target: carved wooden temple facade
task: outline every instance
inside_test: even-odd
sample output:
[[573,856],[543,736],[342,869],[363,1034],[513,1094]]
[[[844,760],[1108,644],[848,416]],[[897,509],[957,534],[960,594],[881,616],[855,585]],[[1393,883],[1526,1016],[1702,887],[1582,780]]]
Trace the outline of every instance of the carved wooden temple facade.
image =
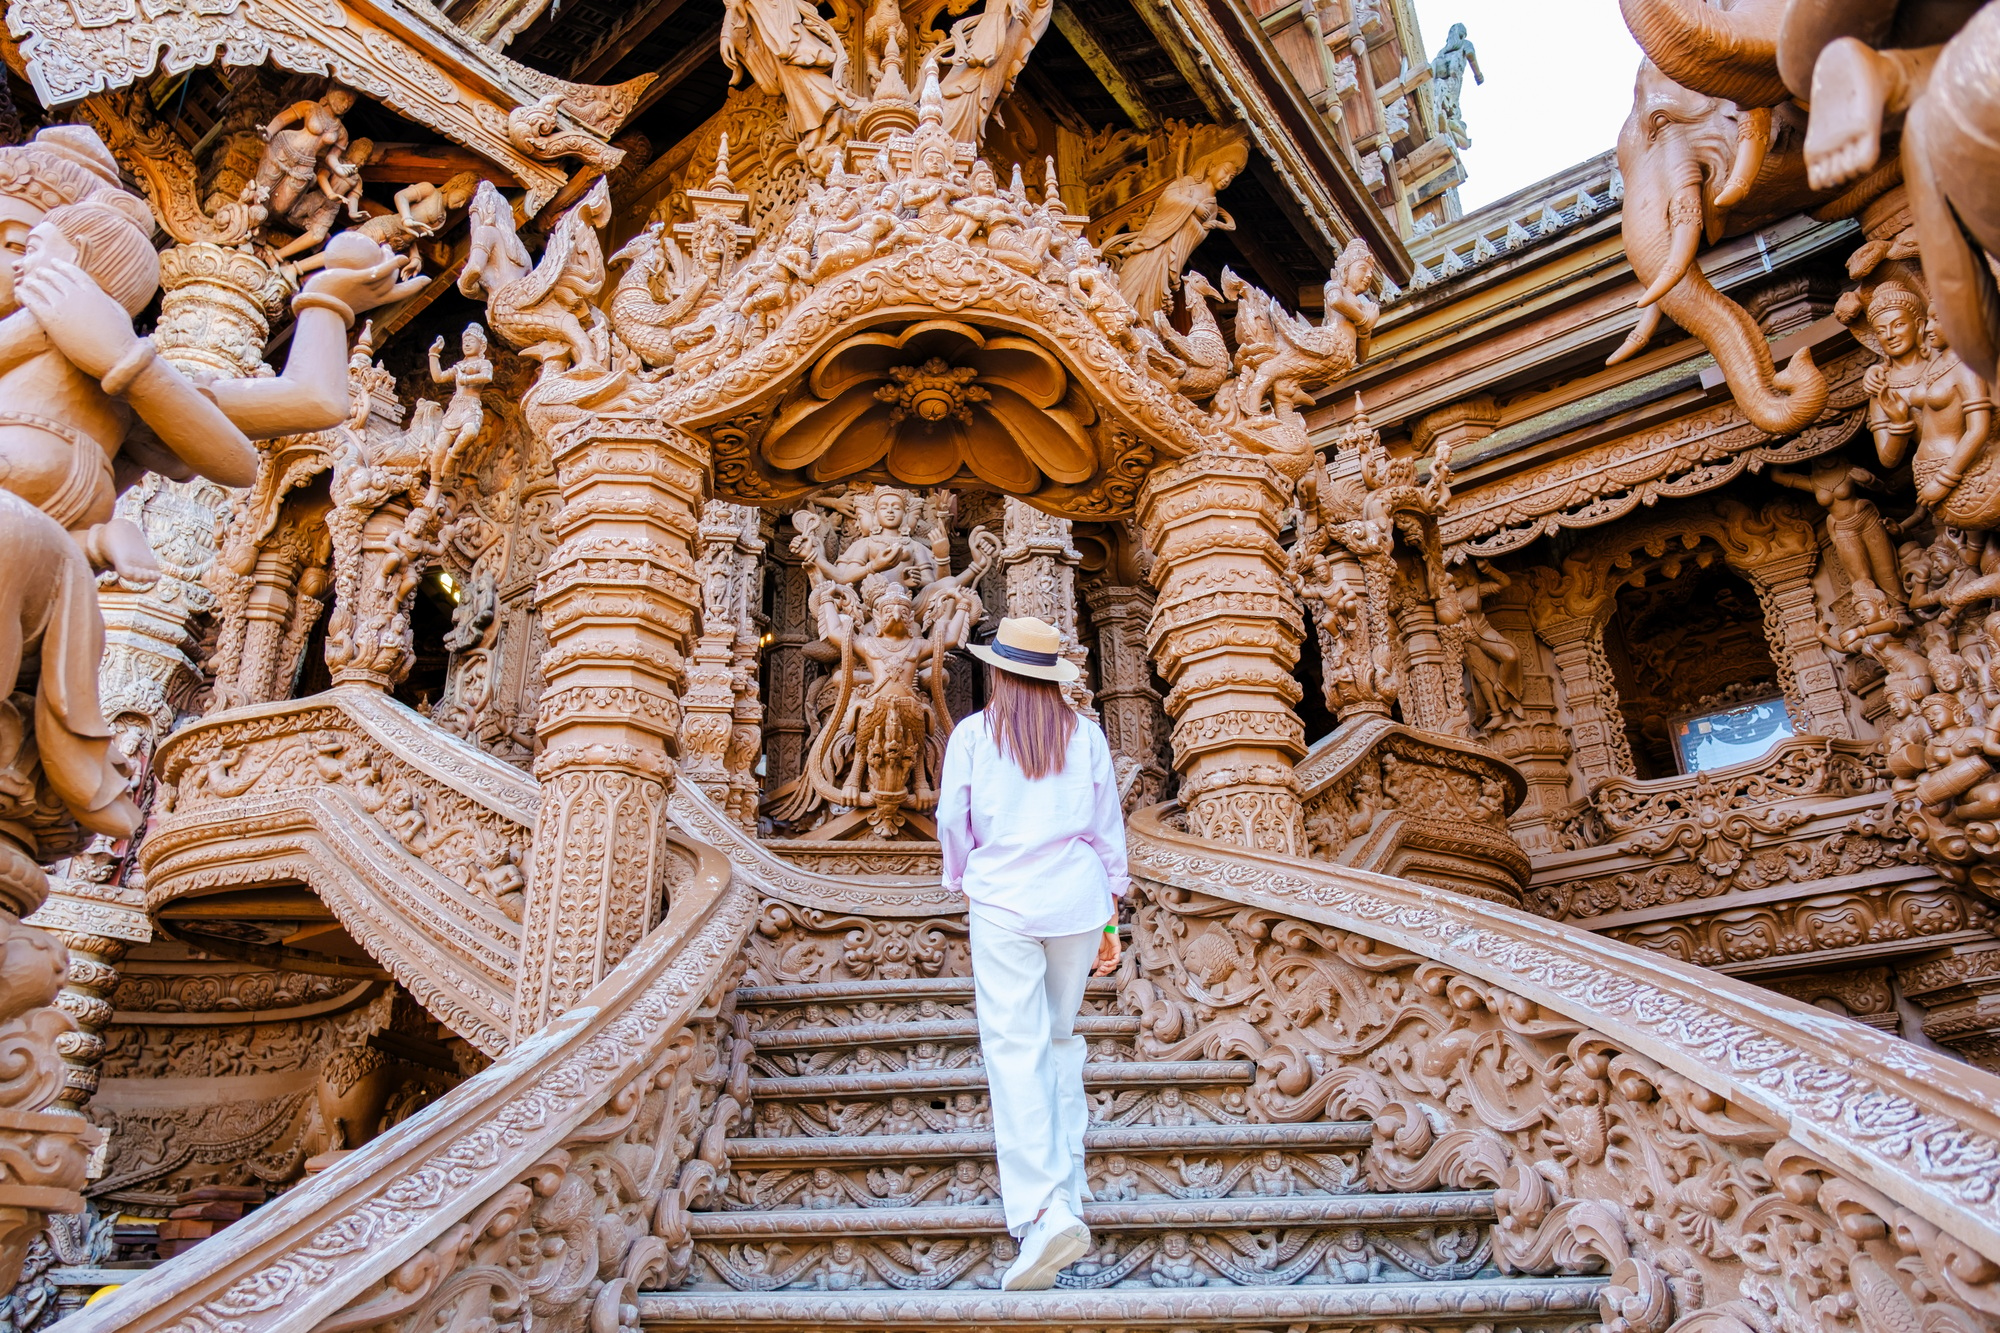
[[[1616,150],[1466,214],[1462,82],[1483,76],[1464,26],[1429,46],[1405,0],[10,0],[0,55],[0,670],[0,1178],[0,1323],[10,1333],[585,1333],[938,1329],[1995,1333],[2000,1311],[2000,466],[1992,397],[2000,346],[2000,3],[1622,0],[1646,58]],[[1090,1251],[1046,1293],[1011,1293],[961,898],[942,888],[934,812],[944,742],[985,691],[968,652],[1006,614],[1048,619],[1083,672],[1070,697],[1112,743],[1132,845],[1124,962],[1086,994]]]

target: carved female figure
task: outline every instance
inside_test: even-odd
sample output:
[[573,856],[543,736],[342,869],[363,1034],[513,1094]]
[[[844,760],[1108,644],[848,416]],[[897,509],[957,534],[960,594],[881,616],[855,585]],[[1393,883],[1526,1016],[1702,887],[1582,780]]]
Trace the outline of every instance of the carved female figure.
[[784,99],[798,140],[800,157],[808,161],[830,137],[845,104],[846,54],[838,37],[809,0],[726,0],[721,40],[721,53],[736,82],[747,72],[758,88]]
[[441,186],[419,181],[400,190],[394,195],[395,212],[367,219],[357,228],[361,233],[394,250],[403,251],[417,240],[431,236],[442,229],[452,211],[468,206],[480,180],[478,173],[467,171],[452,176]]
[[1993,423],[1993,405],[1988,387],[1947,348],[1924,346],[1924,299],[1909,288],[1892,283],[1878,285],[1868,303],[1867,316],[1885,359],[1865,372],[1864,387],[1872,399],[1868,420],[1884,467],[1898,466],[1913,438],[1917,446],[1911,461],[1920,500],[1941,520],[1956,526],[1985,530],[2000,522],[2000,478],[1988,446]]
[[1827,529],[1836,552],[1851,581],[1866,579],[1899,602],[1900,577],[1887,531],[1875,503],[1858,493],[1857,488],[1877,485],[1875,477],[1862,468],[1852,466],[1835,454],[1816,459],[1809,474],[1774,468],[1765,475],[1778,484],[1812,494],[1816,502],[1828,511]]
[[[1215,151],[1196,164],[1196,170],[1179,175],[1164,188],[1142,229],[1110,238],[1102,248],[1106,257],[1123,257],[1119,272],[1119,287],[1143,320],[1167,307],[1173,282],[1178,278],[1193,251],[1211,230],[1235,230],[1234,220],[1218,204],[1218,196],[1248,164],[1248,145],[1237,141]],[[1185,159],[1187,141],[1180,146]]]
[[[272,216],[287,217],[300,197],[329,169],[343,178],[357,174],[342,158],[350,143],[341,118],[354,106],[355,94],[335,86],[317,101],[306,100],[294,103],[263,128],[267,147],[246,195],[246,202],[262,202]],[[336,188],[323,191],[330,197],[343,192]]]
[[1483,725],[1491,727],[1507,716],[1523,717],[1520,653],[1518,647],[1491,623],[1483,609],[1483,599],[1510,586],[1507,576],[1484,561],[1477,561],[1475,567],[1461,567],[1453,572],[1454,592],[1462,613],[1457,624],[1462,632],[1466,663],[1473,683],[1475,696],[1484,712]]

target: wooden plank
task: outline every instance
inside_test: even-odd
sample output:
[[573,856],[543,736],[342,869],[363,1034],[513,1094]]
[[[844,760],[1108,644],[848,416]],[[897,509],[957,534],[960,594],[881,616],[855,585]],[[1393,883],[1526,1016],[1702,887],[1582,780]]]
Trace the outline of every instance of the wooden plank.
[[1068,4],[1058,2],[1054,7],[1053,22],[1138,130],[1151,133],[1161,123],[1147,104],[1141,91],[1131,81]]
[[685,0],[659,0],[654,6],[620,32],[615,33],[601,49],[591,54],[581,67],[572,70],[568,77],[571,81],[588,84],[604,82],[611,71],[643,41],[683,7]]

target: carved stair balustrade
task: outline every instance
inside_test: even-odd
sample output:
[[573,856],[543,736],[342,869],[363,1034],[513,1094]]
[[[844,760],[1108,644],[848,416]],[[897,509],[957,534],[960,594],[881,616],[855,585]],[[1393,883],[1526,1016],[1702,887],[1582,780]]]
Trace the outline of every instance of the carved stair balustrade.
[[1887,963],[1899,989],[1926,1012],[1925,1034],[1989,1068],[1992,1048],[1982,1004],[1971,1004],[1966,980],[1984,974],[1984,957],[1996,947],[1992,905],[1983,896],[1942,877],[1892,806],[1887,774],[1875,743],[1794,736],[1758,759],[1682,778],[1603,783],[1590,801],[1575,804],[1554,826],[1559,850],[1537,856],[1527,897],[1529,909],[1642,948],[1791,990],[1808,982],[1789,974]]
[[1379,1189],[1435,1182],[1498,1188],[1494,1258],[1504,1272],[1606,1274],[1599,1310],[1609,1327],[1662,1331],[1671,1325],[1726,1330],[1910,1327],[1992,1328],[2000,1250],[2000,1082],[1872,1029],[1596,935],[1404,880],[1223,846],[1179,832],[1155,810],[1135,816],[1132,837],[1138,947],[1124,974],[1126,1004],[1141,1010],[1140,1054],[1154,1060],[1233,1055],[1258,1061],[1251,1098],[1266,1119],[1289,1123],[1331,1112],[1374,1121],[1367,1173]]
[[78,1330],[278,1330],[443,1327],[513,1321],[566,1330],[631,1329],[638,1288],[676,1280],[689,1261],[686,1212],[715,1190],[729,1169],[723,1141],[747,1104],[746,1071],[730,1012],[743,940],[756,918],[756,893],[716,852],[678,843],[688,873],[664,919],[568,1013],[430,1106],[231,1228],[224,1242],[204,1244],[80,1312]]
[[1513,767],[1482,747],[1456,737],[1417,729],[1375,714],[1360,714],[1314,744],[1296,770],[1311,854],[1315,859],[1409,879],[1516,906],[1529,880],[1529,858],[1509,832],[1507,818],[1525,796],[1525,782]]
[[[159,776],[174,788],[141,852],[151,910],[205,895],[285,883],[305,884],[329,906],[356,942],[440,1021],[490,1056],[504,1052],[512,1042],[514,993],[520,959],[523,870],[537,815],[537,786],[517,770],[438,730],[403,706],[365,686],[214,715],[182,730],[161,748]],[[198,946],[228,953],[228,940],[210,940]]]

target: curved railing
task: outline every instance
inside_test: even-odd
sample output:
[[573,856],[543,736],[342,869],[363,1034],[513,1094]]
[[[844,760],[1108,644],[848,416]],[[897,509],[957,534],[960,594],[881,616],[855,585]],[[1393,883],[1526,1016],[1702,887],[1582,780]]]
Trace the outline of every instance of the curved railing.
[[1260,1068],[1252,1099],[1269,1119],[1372,1118],[1376,1128],[1367,1168],[1378,1188],[1499,1185],[1495,1255],[1510,1272],[1611,1272],[1603,1314],[1625,1333],[1814,1329],[1990,1328],[2000,1298],[2000,1079],[1873,1029],[1733,979],[1518,911],[1400,879],[1209,843],[1178,830],[1163,807],[1137,814],[1130,835],[1139,955],[1124,994],[1142,1016],[1141,1050],[1155,1058],[1254,1057]]
[[141,849],[150,908],[238,889],[298,882],[313,890],[360,946],[438,1019],[490,1056],[505,1050],[511,1041],[514,975],[521,948],[520,928],[505,902],[508,890],[519,893],[539,794],[533,779],[433,727],[417,714],[371,689],[338,688],[313,697],[233,710],[196,722],[162,744],[155,768],[172,790]]
[[226,1235],[152,1271],[70,1318],[73,1333],[170,1329],[190,1333],[514,1326],[617,1329],[641,1286],[671,1284],[687,1258],[685,1211],[702,1200],[727,1165],[721,1146],[747,1100],[746,1046],[731,1035],[733,993],[743,941],[756,917],[757,895],[712,848],[681,845],[695,866],[691,885],[675,894],[666,919],[575,1007],[431,1106],[229,1229]]

